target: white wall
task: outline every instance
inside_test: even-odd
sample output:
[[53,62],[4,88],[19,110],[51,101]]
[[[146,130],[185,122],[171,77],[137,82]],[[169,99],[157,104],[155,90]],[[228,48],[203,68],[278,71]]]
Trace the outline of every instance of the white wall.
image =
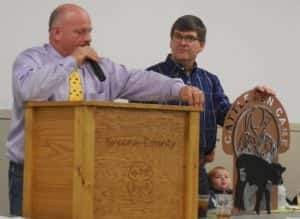
[[[199,65],[219,75],[227,93],[232,101],[243,92],[258,84],[268,84],[276,90],[281,101],[289,116],[290,122],[300,122],[300,106],[297,102],[299,64],[300,36],[300,0],[228,0],[224,1],[210,0],[154,0],[150,1],[138,0],[111,0],[103,1],[87,0],[85,1],[72,1],[83,6],[90,12],[94,26],[94,46],[102,56],[108,56],[117,62],[136,68],[143,68],[164,59],[169,50],[169,31],[172,24],[177,17],[186,14],[194,14],[202,18],[208,27],[207,45],[205,51],[198,58]],[[47,25],[49,13],[57,6],[65,1],[52,0],[48,1],[32,0],[22,1],[12,0],[2,2],[0,10],[1,34],[0,46],[1,50],[0,57],[0,108],[10,108],[12,103],[11,86],[11,66],[16,54],[28,47],[42,44],[47,41]]]

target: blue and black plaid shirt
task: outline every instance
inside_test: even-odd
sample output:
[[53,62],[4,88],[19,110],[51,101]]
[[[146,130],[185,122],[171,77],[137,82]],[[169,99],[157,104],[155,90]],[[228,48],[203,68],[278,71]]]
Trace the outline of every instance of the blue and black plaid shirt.
[[[205,107],[204,111],[200,115],[201,120],[200,125],[200,157],[210,153],[214,149],[216,142],[217,124],[223,126],[224,121],[226,114],[229,109],[231,105],[228,98],[225,94],[221,84],[217,76],[202,69],[197,67],[196,63],[194,64],[193,69],[189,76],[185,76],[183,66],[176,64],[171,58],[170,53],[167,58],[164,62],[159,63],[148,68],[147,70],[152,70],[173,78],[181,78],[185,84],[190,85],[197,87],[204,92],[205,96]],[[169,101],[164,104],[179,105],[186,105],[188,104],[178,101]]]

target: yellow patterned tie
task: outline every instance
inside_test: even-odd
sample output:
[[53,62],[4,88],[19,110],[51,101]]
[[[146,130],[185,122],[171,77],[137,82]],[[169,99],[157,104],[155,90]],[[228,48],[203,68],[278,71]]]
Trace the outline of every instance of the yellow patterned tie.
[[80,76],[79,72],[74,70],[70,75],[69,78],[69,100],[72,101],[78,101],[83,100],[83,92],[81,82]]

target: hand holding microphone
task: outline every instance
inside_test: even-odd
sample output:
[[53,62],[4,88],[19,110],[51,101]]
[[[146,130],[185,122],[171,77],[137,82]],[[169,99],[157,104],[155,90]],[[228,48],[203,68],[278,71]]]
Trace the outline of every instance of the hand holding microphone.
[[104,74],[101,68],[98,63],[99,57],[96,51],[91,47],[87,45],[88,46],[84,46],[76,48],[72,54],[71,54],[76,60],[78,66],[79,66],[85,62],[87,61],[91,66],[95,74],[100,81],[104,81],[106,79]]
[[91,59],[87,59],[87,60],[90,64],[94,72],[97,77],[101,82],[105,80],[106,78],[101,68],[97,62]]

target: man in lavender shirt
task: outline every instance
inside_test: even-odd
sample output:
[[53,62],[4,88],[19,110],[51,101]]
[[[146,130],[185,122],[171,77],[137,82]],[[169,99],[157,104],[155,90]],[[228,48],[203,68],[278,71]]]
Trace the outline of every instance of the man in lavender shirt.
[[[24,114],[23,107],[25,101],[63,101],[68,100],[69,94],[69,75],[75,69],[79,72],[83,89],[83,95],[85,100],[113,100],[117,98],[124,98],[139,101],[163,101],[175,99],[179,99],[195,106],[201,106],[204,102],[204,97],[202,91],[194,87],[184,85],[180,79],[172,79],[153,72],[140,70],[128,70],[125,66],[116,64],[107,58],[100,58],[94,48],[90,46],[92,29],[89,14],[82,8],[73,4],[64,4],[56,8],[50,16],[49,23],[49,43],[41,47],[36,47],[28,49],[23,52],[17,57],[13,66],[13,102],[12,121],[7,143],[7,156],[10,160],[9,169],[9,187],[10,209],[11,215],[22,215],[22,196],[23,174],[24,146]],[[91,68],[90,64],[86,62],[87,58],[96,61],[102,68],[106,78],[104,82],[100,82]]]

